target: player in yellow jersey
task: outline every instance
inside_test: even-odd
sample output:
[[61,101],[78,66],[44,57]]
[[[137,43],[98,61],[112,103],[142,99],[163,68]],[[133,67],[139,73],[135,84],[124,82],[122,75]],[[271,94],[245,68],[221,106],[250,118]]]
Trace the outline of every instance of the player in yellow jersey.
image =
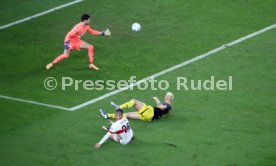
[[[164,102],[162,103],[157,97],[153,97],[153,99],[156,103],[156,105],[157,106],[153,107],[142,102],[138,100],[134,99],[131,100],[123,104],[119,105],[118,105],[113,102],[111,102],[111,106],[112,105],[117,109],[125,109],[134,107],[137,110],[134,112],[128,112],[124,114],[124,116],[130,119],[136,119],[144,121],[150,121],[157,120],[163,116],[164,115],[169,113],[172,108],[171,105],[174,98],[174,96],[171,92],[167,92],[164,98]],[[110,114],[100,109],[100,112],[103,117],[107,119],[110,118],[115,118],[115,114]]]

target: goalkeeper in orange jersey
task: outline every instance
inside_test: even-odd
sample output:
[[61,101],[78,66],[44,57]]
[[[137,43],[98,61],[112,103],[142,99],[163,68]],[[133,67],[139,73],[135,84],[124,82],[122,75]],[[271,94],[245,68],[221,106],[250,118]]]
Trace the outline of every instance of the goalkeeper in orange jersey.
[[94,47],[90,44],[82,40],[81,41],[81,36],[85,34],[87,30],[91,35],[111,36],[111,32],[107,28],[104,32],[103,30],[102,32],[91,29],[89,25],[90,21],[90,16],[87,14],[83,14],[81,17],[81,22],[75,25],[72,30],[68,32],[65,38],[64,43],[64,53],[60,55],[50,63],[46,65],[46,69],[50,69],[51,68],[59,62],[63,60],[64,59],[68,58],[73,49],[79,50],[83,48],[88,50],[89,64],[89,68],[92,69],[99,70],[99,68],[98,67],[94,65]]

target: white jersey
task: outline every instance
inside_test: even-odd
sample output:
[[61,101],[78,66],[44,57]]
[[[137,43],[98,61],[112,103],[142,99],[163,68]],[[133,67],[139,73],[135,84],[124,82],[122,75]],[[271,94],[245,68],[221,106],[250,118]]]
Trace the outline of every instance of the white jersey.
[[131,139],[133,136],[133,132],[131,128],[130,129],[130,124],[127,118],[123,118],[119,120],[118,120],[112,124],[109,130],[110,133],[115,134],[116,134],[116,136],[114,140],[120,142],[121,144],[125,144],[129,143]]

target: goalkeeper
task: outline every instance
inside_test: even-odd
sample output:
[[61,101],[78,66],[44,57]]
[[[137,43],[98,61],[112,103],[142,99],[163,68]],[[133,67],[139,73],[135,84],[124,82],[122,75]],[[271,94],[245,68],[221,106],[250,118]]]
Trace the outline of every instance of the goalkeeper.
[[51,68],[59,62],[63,60],[64,59],[68,58],[73,49],[77,50],[84,49],[88,50],[89,64],[88,68],[98,70],[100,69],[98,67],[94,65],[94,47],[90,44],[82,40],[81,41],[81,36],[85,34],[87,30],[90,34],[94,35],[109,36],[112,34],[111,33],[108,29],[106,30],[101,32],[91,29],[89,25],[90,21],[90,16],[87,14],[83,14],[81,17],[81,22],[74,26],[72,30],[68,32],[65,38],[64,43],[64,53],[60,55],[47,65],[46,64],[46,69],[50,69]]

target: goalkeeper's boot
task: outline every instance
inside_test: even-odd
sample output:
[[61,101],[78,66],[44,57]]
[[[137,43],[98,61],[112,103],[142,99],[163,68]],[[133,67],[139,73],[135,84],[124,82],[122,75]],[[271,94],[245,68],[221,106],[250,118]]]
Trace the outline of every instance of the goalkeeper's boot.
[[112,101],[111,100],[111,104],[114,108],[115,106],[116,111],[118,109],[120,109],[119,105],[118,105]]
[[50,63],[46,65],[46,69],[48,70],[53,67],[53,63]]
[[102,125],[102,129],[106,131],[108,131],[110,128],[111,127],[103,126]]
[[99,110],[99,111],[102,117],[106,119],[108,119],[109,118],[107,112],[102,109]]
[[93,64],[89,64],[89,69],[92,69],[99,70],[99,68]]

